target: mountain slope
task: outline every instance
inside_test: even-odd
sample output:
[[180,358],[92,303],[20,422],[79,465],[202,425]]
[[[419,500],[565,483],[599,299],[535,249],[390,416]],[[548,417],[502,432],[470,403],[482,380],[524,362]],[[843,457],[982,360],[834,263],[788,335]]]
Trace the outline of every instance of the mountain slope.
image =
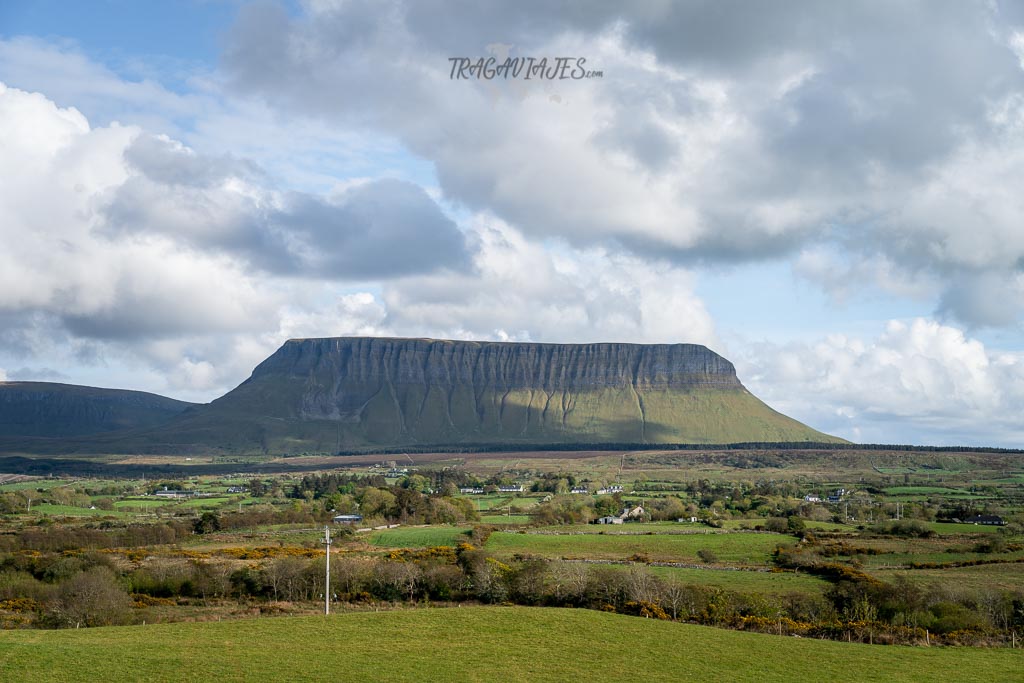
[[144,392],[41,382],[6,382],[0,382],[0,437],[66,437],[90,435],[110,431],[154,426],[166,422],[194,404],[184,402]]
[[151,451],[210,449],[233,451],[334,452],[356,448],[505,444],[607,443],[697,443],[837,441],[773,410],[743,388],[730,361],[699,345],[577,344],[548,344],[373,338],[292,339],[258,366],[246,382],[212,403],[188,411],[159,428],[137,432],[120,445]]

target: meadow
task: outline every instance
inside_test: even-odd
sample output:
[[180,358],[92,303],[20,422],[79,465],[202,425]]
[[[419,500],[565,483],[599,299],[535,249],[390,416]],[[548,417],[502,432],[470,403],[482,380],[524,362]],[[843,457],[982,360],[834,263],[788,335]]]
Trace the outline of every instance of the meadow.
[[[795,538],[773,534],[743,533],[695,533],[688,534],[648,533],[635,534],[610,532],[606,534],[520,533],[500,531],[491,534],[485,547],[497,557],[509,557],[519,554],[533,555],[553,559],[567,558],[572,559],[621,560],[640,555],[645,561],[703,563],[697,553],[702,550],[712,552],[722,564],[766,566],[770,563],[772,553],[778,545],[795,545]],[[627,529],[632,525],[622,525]]]
[[0,631],[0,680],[71,682],[101,680],[111,683],[142,680],[161,682],[205,680],[234,681],[286,679],[292,681],[559,681],[594,677],[614,681],[666,681],[719,679],[739,682],[830,680],[900,683],[946,680],[954,671],[958,681],[985,683],[1019,682],[1024,656],[1021,650],[906,647],[880,647],[747,633],[583,610],[510,607],[470,607],[354,613],[314,617],[273,618],[206,623],[188,623],[62,631]]

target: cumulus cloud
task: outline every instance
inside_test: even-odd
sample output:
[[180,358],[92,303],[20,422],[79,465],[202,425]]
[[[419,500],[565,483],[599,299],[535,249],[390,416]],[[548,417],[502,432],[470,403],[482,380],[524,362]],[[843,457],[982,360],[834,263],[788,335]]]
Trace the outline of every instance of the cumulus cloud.
[[904,441],[960,445],[1018,445],[1024,434],[1018,417],[1024,408],[1024,355],[990,350],[957,328],[920,318],[908,322],[890,321],[878,338],[866,341],[837,334],[813,344],[755,345],[736,359],[746,385],[784,413],[800,416],[819,428],[859,441],[880,442]]
[[[643,257],[672,258],[681,263],[791,258],[807,249],[843,249],[863,263],[881,260],[889,272],[909,271],[909,282],[952,279],[994,298],[996,281],[1014,280],[1024,260],[1020,238],[1024,207],[1017,203],[1024,77],[1016,19],[996,3],[908,3],[881,13],[876,3],[775,3],[756,7],[701,3],[648,3],[626,9],[621,3],[474,5],[395,1],[387,2],[308,2],[305,16],[292,17],[270,3],[243,10],[224,58],[237,92],[262,94],[273,107],[397,135],[412,151],[434,162],[445,195],[473,209],[491,212],[531,237],[559,236],[575,246],[620,245]],[[488,57],[583,56],[604,78],[542,83],[450,81],[448,56]],[[1019,307],[980,308],[948,287],[931,287],[936,310],[972,325],[1001,325],[1020,319]],[[975,277],[987,269],[1000,277]]]
[[189,334],[263,330],[282,302],[276,287],[260,281],[258,269],[286,276],[357,280],[372,274],[376,278],[464,265],[468,257],[461,233],[422,189],[404,181],[386,179],[363,182],[329,197],[275,190],[252,164],[226,157],[206,158],[167,138],[154,138],[131,126],[92,128],[77,110],[59,108],[45,96],[0,86],[0,144],[4,149],[0,171],[8,180],[0,194],[0,232],[6,247],[0,255],[0,311],[30,311],[58,316],[73,334],[95,338],[158,337]]
[[379,278],[465,265],[468,257],[462,233],[422,188],[409,182],[389,178],[354,183],[328,197],[269,189],[261,171],[251,163],[227,157],[203,156],[169,138],[142,135],[123,152],[132,175],[109,194],[101,210],[105,229],[115,236],[159,233],[205,251],[212,250],[245,259],[250,266],[283,275],[340,279]]
[[666,261],[654,262],[600,248],[577,250],[532,242],[503,221],[480,215],[469,228],[477,244],[473,273],[459,276],[435,275],[399,279],[384,285],[382,297],[389,312],[383,324],[394,329],[444,337],[571,342],[626,341],[670,343],[683,342],[717,344],[713,321],[694,291],[692,274]]

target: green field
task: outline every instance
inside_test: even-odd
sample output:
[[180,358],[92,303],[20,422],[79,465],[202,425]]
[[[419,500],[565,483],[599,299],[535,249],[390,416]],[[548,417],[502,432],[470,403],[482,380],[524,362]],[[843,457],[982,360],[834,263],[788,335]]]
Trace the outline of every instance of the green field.
[[610,681],[673,681],[720,679],[738,682],[844,680],[891,683],[945,680],[954,672],[957,681],[986,683],[1019,682],[1024,662],[1024,651],[1004,649],[886,647],[777,637],[603,613],[589,610],[481,607],[342,614],[329,617],[270,618],[225,622],[157,625],[58,631],[13,631],[0,633],[0,681],[110,681],[325,681],[562,681],[584,677]]
[[[771,595],[795,593],[818,595],[829,586],[828,582],[805,573],[753,571],[741,571],[714,569],[703,569],[676,567],[648,566],[651,573],[664,579],[672,579],[682,583],[708,586],[726,590],[750,593],[755,592]],[[628,571],[631,565],[589,565],[590,567],[603,566]]]
[[36,491],[39,489],[46,489],[53,488],[73,483],[72,480],[57,479],[47,480],[38,480],[24,481],[0,485],[0,491],[12,491],[25,490]]
[[456,546],[460,543],[469,541],[469,529],[465,527],[432,526],[420,528],[409,527],[405,528],[400,527],[392,529],[378,531],[371,534],[369,538],[369,543],[381,547],[403,548],[410,547]]
[[961,589],[1018,590],[1024,582],[1024,564],[992,564],[986,565],[930,570],[891,571],[893,572],[873,571],[875,576],[885,581],[892,581],[895,576],[901,575],[912,581],[927,585],[951,585]]
[[1000,527],[992,525],[984,525],[964,524],[944,522],[927,522],[928,526],[940,535],[957,535],[983,533],[996,533]]
[[133,516],[133,513],[118,509],[111,510],[93,509],[72,506],[42,503],[37,505],[33,504],[31,511],[32,516],[36,514],[69,517],[106,517],[129,518]]
[[511,515],[499,514],[493,515],[482,515],[480,521],[485,524],[528,524],[533,518],[528,515],[519,515],[515,514]]
[[530,554],[551,558],[624,559],[636,554],[644,555],[653,561],[701,562],[696,555],[701,549],[712,551],[722,563],[764,565],[769,562],[772,551],[779,545],[794,545],[794,537],[772,534],[716,533],[698,534],[605,535],[595,534],[561,535],[523,534],[511,532],[494,532],[485,547],[497,556],[508,557],[518,554]]

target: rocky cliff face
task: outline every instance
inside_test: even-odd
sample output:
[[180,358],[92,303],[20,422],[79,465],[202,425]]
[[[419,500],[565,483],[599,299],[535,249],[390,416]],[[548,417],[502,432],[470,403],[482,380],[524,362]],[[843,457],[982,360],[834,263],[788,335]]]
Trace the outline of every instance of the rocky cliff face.
[[604,387],[682,388],[697,387],[741,388],[732,363],[703,346],[690,344],[652,345],[609,343],[587,344],[543,344],[356,337],[290,340],[254,370],[253,378],[275,374],[302,377],[322,376],[344,382],[400,384],[445,387],[467,386],[476,389],[530,389],[548,391],[576,391]]
[[639,443],[827,440],[831,438],[769,409],[741,385],[730,362],[703,346],[688,344],[539,344],[356,337],[290,340],[255,369],[250,379],[209,406],[209,417],[227,425],[245,413],[260,422],[260,439],[270,451],[279,444],[322,452],[376,446],[479,444]]
[[182,412],[192,404],[144,392],[88,387],[55,383],[33,382],[0,382],[0,436],[38,436],[43,437],[87,435],[116,430],[152,426],[163,423]]
[[163,425],[73,443],[79,451],[167,453],[198,452],[333,453],[368,448],[511,446],[562,444],[631,444],[832,441],[836,440],[772,410],[742,387],[731,363],[703,346],[687,344],[655,345],[619,344],[536,344],[355,337],[291,340],[257,367],[247,381],[210,404],[192,407]]

